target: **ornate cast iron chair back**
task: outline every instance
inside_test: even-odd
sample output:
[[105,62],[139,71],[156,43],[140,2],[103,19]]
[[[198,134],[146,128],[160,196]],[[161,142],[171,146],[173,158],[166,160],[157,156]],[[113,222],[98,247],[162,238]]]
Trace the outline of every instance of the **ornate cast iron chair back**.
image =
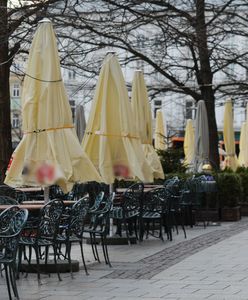
[[54,199],[46,204],[42,209],[40,213],[38,225],[37,235],[36,238],[42,238],[55,239],[58,230],[60,219],[64,209],[64,204],[62,200],[58,199]]

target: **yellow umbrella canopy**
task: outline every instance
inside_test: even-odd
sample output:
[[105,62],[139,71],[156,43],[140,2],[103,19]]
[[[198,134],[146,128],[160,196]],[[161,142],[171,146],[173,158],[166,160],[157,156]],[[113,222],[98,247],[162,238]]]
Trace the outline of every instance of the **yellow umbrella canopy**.
[[160,160],[152,144],[152,119],[151,110],[148,98],[147,89],[145,84],[144,77],[142,71],[135,71],[132,86],[132,93],[131,104],[134,117],[141,141],[144,153],[147,160],[152,170],[154,178],[164,178],[164,175]]
[[110,184],[114,182],[115,178],[137,178],[142,181],[149,182],[153,181],[152,171],[147,162],[143,153],[141,143],[137,129],[135,125],[130,103],[121,68],[117,59],[113,53],[109,53],[105,58],[100,73],[85,133],[82,144],[83,149],[87,153],[94,164],[98,169],[105,183]]
[[188,119],[186,124],[184,142],[184,150],[185,158],[184,163],[187,168],[189,168],[189,169],[193,167],[195,160],[195,146],[194,148],[195,141],[194,132],[193,123],[192,119]]
[[161,110],[157,110],[156,114],[156,118],[155,135],[155,149],[160,150],[166,150],[165,133],[164,126],[163,115]]
[[238,159],[239,163],[239,165],[243,167],[247,167],[248,165],[247,149],[248,143],[247,145],[246,126],[246,122],[243,122],[241,127],[240,138],[239,148],[240,150]]
[[226,167],[228,167],[235,171],[236,170],[238,166],[238,162],[237,157],[235,153],[235,141],[234,137],[233,120],[232,104],[231,100],[227,100],[225,104],[224,117],[224,128],[223,132],[225,148],[227,154],[225,158],[224,165]]
[[30,50],[26,74],[24,81],[22,98],[23,138],[12,156],[5,180],[6,184],[15,187],[26,185],[31,186],[36,186],[40,185],[45,187],[54,184],[59,184],[65,193],[71,189],[74,182],[101,181],[101,178],[93,165],[82,149],[77,137],[72,121],[72,116],[69,103],[61,76],[61,72],[55,34],[53,28],[52,23],[46,19],[41,21],[35,34]]

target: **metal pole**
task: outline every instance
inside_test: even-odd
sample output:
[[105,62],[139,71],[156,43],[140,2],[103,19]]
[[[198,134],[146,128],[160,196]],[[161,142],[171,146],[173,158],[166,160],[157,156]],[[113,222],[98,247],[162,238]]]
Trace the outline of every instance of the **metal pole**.
[[[109,236],[112,237],[113,235],[113,220],[114,219],[110,218],[110,223],[109,232]],[[110,194],[114,192],[114,184],[110,184],[109,187],[109,192]]]
[[49,202],[49,187],[45,187],[44,190],[44,202],[45,204]]

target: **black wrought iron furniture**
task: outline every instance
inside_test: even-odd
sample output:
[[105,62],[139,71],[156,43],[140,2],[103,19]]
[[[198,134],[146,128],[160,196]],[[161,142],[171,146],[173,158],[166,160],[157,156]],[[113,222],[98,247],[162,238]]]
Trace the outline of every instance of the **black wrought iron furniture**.
[[21,209],[17,206],[12,206],[0,213],[0,265],[4,266],[6,278],[8,292],[9,296],[9,299],[12,299],[12,291],[15,298],[19,299],[18,292],[16,284],[16,257],[18,248],[19,240],[21,232],[24,227],[28,217],[28,211],[25,209]]
[[[167,238],[171,240],[171,219],[170,212],[171,214],[170,207],[170,194],[167,189],[163,187],[159,188],[156,188],[146,192],[143,198],[142,209],[142,232],[141,239],[143,239],[143,234],[145,230],[147,239],[149,234],[155,237],[160,238],[163,242],[163,226],[165,229],[167,234]],[[157,228],[158,226],[158,235],[156,235]]]
[[121,201],[119,205],[114,207],[111,213],[111,217],[117,221],[117,226],[118,228],[117,233],[121,236],[121,225],[124,224],[124,226],[129,245],[131,243],[130,238],[130,234],[132,234],[133,229],[137,240],[139,239],[138,234],[137,228],[137,224],[140,220],[140,213],[142,205],[142,200],[144,189],[144,184],[140,182],[132,185],[125,191],[121,197]]
[[170,213],[171,225],[176,228],[176,233],[178,234],[179,233],[178,228],[178,223],[181,224],[182,229],[184,233],[185,239],[186,237],[185,220],[187,212],[185,209],[185,197],[188,193],[188,189],[185,190],[185,188],[184,181],[179,179],[178,177],[174,177],[164,182],[166,183],[163,185],[165,186],[167,191],[168,191],[168,196],[170,199]]
[[12,187],[5,185],[0,185],[0,196],[7,196],[15,200],[16,202],[21,203],[26,200],[27,200],[26,194],[20,190],[12,188]]
[[71,251],[71,247],[73,243],[79,243],[81,251],[82,260],[86,274],[88,275],[88,273],[84,257],[83,248],[83,235],[86,215],[87,215],[89,208],[89,198],[90,197],[86,196],[76,202],[69,211],[68,217],[64,216],[65,218],[64,226],[62,222],[61,232],[57,235],[56,240],[56,244],[61,245],[65,245],[65,256],[64,254],[65,259],[68,259],[71,274],[72,276],[72,268]]
[[40,268],[41,248],[45,248],[45,256],[44,254],[45,261],[44,261],[47,266],[49,251],[50,246],[53,248],[54,260],[59,280],[61,280],[57,263],[57,247],[56,240],[59,228],[60,219],[64,209],[63,201],[59,199],[56,199],[49,202],[41,209],[39,217],[37,229],[32,227],[28,235],[28,228],[26,229],[27,233],[20,238],[19,247],[19,269],[21,263],[22,253],[27,246],[30,254],[27,262],[31,263],[31,258],[32,248],[34,249],[36,258],[38,283],[40,280]]
[[0,205],[18,205],[19,203],[14,199],[9,196],[0,195]]
[[89,211],[90,217],[90,222],[89,226],[85,227],[84,232],[90,235],[92,247],[93,254],[95,259],[96,260],[100,262],[99,254],[98,254],[96,237],[100,237],[105,263],[111,266],[110,260],[109,258],[108,249],[106,241],[106,239],[110,229],[110,213],[112,209],[113,205],[113,201],[116,194],[112,193],[107,197],[103,198],[102,202],[101,200],[101,204],[97,209]]

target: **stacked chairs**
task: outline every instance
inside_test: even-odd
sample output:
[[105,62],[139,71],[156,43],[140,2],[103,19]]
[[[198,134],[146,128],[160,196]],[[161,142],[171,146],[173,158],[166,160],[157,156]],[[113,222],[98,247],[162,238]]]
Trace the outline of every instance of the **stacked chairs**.
[[19,204],[16,200],[11,197],[2,195],[0,195],[0,205],[17,205]]
[[52,247],[54,255],[54,261],[56,268],[59,280],[61,280],[57,263],[58,250],[56,241],[59,229],[60,219],[64,209],[63,201],[59,199],[56,199],[49,202],[41,209],[38,222],[38,226],[34,231],[32,227],[29,235],[25,234],[20,238],[19,247],[19,269],[21,262],[22,254],[27,246],[29,249],[29,256],[28,261],[30,264],[32,253],[32,247],[34,249],[36,258],[38,283],[40,283],[40,265],[41,249],[44,248],[45,250],[45,265],[47,266],[49,252],[49,248]]
[[5,196],[9,197],[13,199],[18,203],[22,203],[23,201],[27,200],[26,194],[20,190],[12,188],[6,185],[0,185],[0,196]]
[[[197,177],[193,177],[185,181],[184,186],[184,191],[182,195],[182,204],[185,208],[189,217],[190,221],[190,225],[192,228],[194,223],[193,216],[193,212],[198,210],[200,207],[202,203],[204,194],[204,190],[202,188],[202,181],[205,180],[205,176],[201,176]],[[204,228],[206,227],[206,222],[204,221],[203,220]]]
[[137,222],[141,223],[142,200],[143,196],[144,188],[144,184],[140,182],[132,185],[124,192],[122,196],[121,203],[117,206],[113,207],[111,214],[111,218],[117,221],[117,224],[119,228],[118,232],[121,236],[121,227],[123,223],[129,245],[131,243],[130,238],[130,234],[132,234],[133,229],[137,240],[139,239],[138,235],[137,226]]
[[12,299],[11,286],[15,298],[19,299],[18,292],[16,284],[16,258],[19,242],[21,232],[24,227],[28,217],[28,211],[25,209],[21,209],[16,206],[12,206],[4,211],[0,214],[0,264],[4,266],[6,278],[8,292],[10,300]]
[[[167,234],[167,239],[171,239],[170,203],[170,196],[166,188],[162,187],[163,188],[156,188],[151,190],[146,193],[143,199],[142,205],[142,209],[141,213],[142,223],[140,224],[141,228],[141,241],[143,238],[143,232],[146,231],[146,239],[150,233],[152,236],[160,238],[163,242],[163,225]],[[157,225],[159,225],[159,232],[158,236],[155,235]],[[152,227],[150,227],[150,223],[152,223]]]
[[181,225],[185,238],[187,237],[186,235],[186,231],[184,223],[185,223],[184,220],[186,216],[185,203],[185,199],[184,201],[185,196],[188,192],[189,191],[184,189],[184,182],[177,177],[173,177],[173,178],[166,180],[164,184],[169,194],[170,199],[171,199],[170,203],[170,207],[171,225],[176,228],[176,233],[178,234],[179,233],[178,228],[178,220]]
[[84,233],[86,233],[90,235],[92,250],[95,260],[100,261],[97,246],[97,242],[96,238],[99,237],[101,241],[102,248],[105,262],[107,264],[111,267],[106,240],[106,238],[110,230],[110,214],[112,210],[113,204],[113,200],[116,194],[112,193],[105,197],[98,196],[98,203],[94,205],[94,210],[93,208],[89,211],[90,219],[90,224],[84,229]]

